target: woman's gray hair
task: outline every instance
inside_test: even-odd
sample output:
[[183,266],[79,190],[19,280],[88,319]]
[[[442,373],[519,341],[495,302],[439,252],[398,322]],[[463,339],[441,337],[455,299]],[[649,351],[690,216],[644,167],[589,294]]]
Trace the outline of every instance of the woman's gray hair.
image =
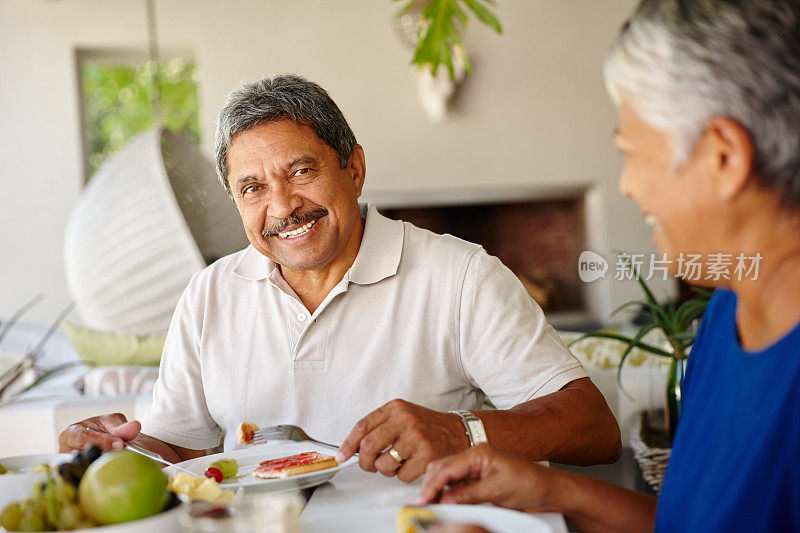
[[227,155],[233,137],[258,125],[284,119],[291,119],[298,123],[309,125],[317,136],[337,152],[341,169],[346,168],[350,157],[356,145],[356,138],[339,108],[322,87],[302,77],[294,75],[281,75],[270,78],[264,78],[256,82],[244,84],[229,94],[217,120],[214,147],[215,159],[218,176],[227,193],[232,194],[227,178],[228,174]]
[[728,117],[738,122],[747,130],[754,145],[756,174],[763,185],[780,192],[783,204],[791,209],[800,208],[800,0],[643,0],[625,25],[605,60],[604,75],[609,93],[618,106],[624,98],[650,126],[672,134],[674,163],[684,163],[713,117]]

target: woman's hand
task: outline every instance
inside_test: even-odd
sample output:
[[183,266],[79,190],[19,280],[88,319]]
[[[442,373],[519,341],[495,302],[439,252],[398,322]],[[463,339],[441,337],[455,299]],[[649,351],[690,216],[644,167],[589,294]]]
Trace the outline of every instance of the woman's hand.
[[435,461],[428,466],[420,499],[421,504],[436,503],[449,503],[468,504],[489,502],[499,506],[530,512],[555,510],[555,499],[560,472],[544,467],[524,458],[496,450],[487,445],[479,445],[459,454]]

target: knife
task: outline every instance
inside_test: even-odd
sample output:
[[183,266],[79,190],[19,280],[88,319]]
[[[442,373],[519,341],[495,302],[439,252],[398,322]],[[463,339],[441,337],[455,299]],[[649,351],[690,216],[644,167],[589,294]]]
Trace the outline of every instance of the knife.
[[198,474],[187,469],[165,460],[158,454],[126,442],[125,444],[125,448],[159,462],[183,472],[190,474],[194,477],[198,477]]
[[[125,448],[171,467],[189,474],[193,476],[198,477],[196,473],[170,462],[165,460],[158,454],[132,444],[123,441]],[[87,427],[86,430],[97,432],[101,431],[91,427]]]

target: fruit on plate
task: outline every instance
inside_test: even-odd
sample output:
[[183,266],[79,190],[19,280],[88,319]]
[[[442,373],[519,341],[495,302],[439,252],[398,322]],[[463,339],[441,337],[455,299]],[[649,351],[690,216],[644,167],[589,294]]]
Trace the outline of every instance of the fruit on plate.
[[205,472],[205,477],[212,479],[219,483],[223,482],[223,474],[221,470],[215,467],[209,467]]
[[213,479],[202,476],[194,476],[180,471],[175,477],[170,478],[169,483],[169,488],[174,492],[185,496],[194,501],[200,500],[218,504],[227,505],[231,503],[235,495],[233,491],[225,490],[221,488],[217,482]]
[[404,506],[398,510],[396,517],[397,533],[414,533],[418,531],[417,522],[436,521],[438,518],[435,512],[427,508],[415,506]]
[[[229,479],[237,476],[238,470],[238,462],[234,459],[226,459],[222,458],[213,462],[209,465],[209,469],[214,468],[218,469],[221,473],[223,479]],[[210,477],[207,473],[206,477]]]
[[71,483],[77,488],[78,485],[84,473],[93,462],[101,456],[102,452],[100,447],[95,445],[91,445],[82,450],[75,453],[70,461],[59,465],[57,470],[62,479]]
[[99,459],[91,464],[83,475],[78,488],[78,498],[82,509],[91,518],[101,524],[114,524],[143,518],[162,512],[168,501],[167,478],[160,468],[151,458],[126,450],[107,452]]
[[76,487],[81,476],[93,459],[99,456],[102,452],[99,447],[94,446],[76,454],[70,462],[59,465],[58,469],[52,469],[48,464],[39,464],[32,470],[44,473],[46,477],[44,481],[34,484],[30,497],[20,502],[10,502],[0,512],[0,526],[8,530],[37,531],[54,530],[69,530],[78,528],[93,527],[94,523],[82,513],[76,499]]
[[30,497],[20,502],[12,502],[5,506],[0,513],[0,526],[8,530],[17,531],[37,531],[74,529],[85,527],[93,527],[93,523],[83,516],[75,500],[75,488],[68,482],[48,471],[46,481],[35,483]]

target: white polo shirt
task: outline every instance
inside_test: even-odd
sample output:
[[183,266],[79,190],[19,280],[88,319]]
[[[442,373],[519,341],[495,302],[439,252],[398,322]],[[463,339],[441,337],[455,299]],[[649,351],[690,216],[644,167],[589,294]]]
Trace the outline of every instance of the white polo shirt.
[[361,207],[367,222],[356,261],[312,315],[282,277],[276,264],[251,247],[219,260],[193,277],[178,303],[167,336],[151,409],[143,420],[143,432],[173,444],[195,450],[217,446],[225,434],[225,449],[235,447],[235,428],[245,419],[259,425],[296,424],[318,439],[340,443],[360,418],[396,397],[439,411],[480,408],[486,394],[500,410],[551,393],[588,374],[561,341],[514,274],[481,247],[448,235],[438,235],[406,223],[385,218],[372,208]]

